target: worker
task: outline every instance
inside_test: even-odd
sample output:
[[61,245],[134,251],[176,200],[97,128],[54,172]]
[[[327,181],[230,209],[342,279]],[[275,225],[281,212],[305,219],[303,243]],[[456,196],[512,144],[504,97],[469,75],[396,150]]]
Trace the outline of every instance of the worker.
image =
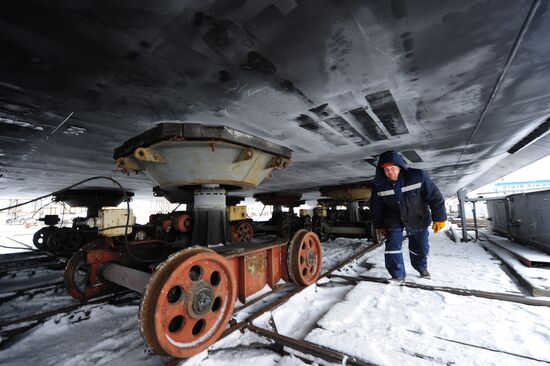
[[402,252],[403,232],[406,231],[409,242],[409,251],[411,264],[419,273],[421,278],[430,279],[428,268],[427,257],[429,252],[428,227],[433,220],[433,230],[435,234],[444,227],[447,218],[444,199],[438,188],[422,170],[408,167],[400,154],[394,151],[387,151],[380,155],[373,184],[374,186],[371,201],[371,212],[376,234],[386,238],[385,247],[385,266],[394,281],[400,283],[404,281],[406,276]]

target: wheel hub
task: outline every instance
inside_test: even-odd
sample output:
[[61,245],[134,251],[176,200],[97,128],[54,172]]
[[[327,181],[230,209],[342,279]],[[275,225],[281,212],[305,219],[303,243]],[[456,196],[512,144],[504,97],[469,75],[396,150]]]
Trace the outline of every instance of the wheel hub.
[[211,287],[204,284],[192,292],[191,299],[191,315],[195,317],[199,317],[205,314],[212,308],[212,304],[214,299],[214,293]]
[[289,277],[292,281],[300,285],[309,285],[315,282],[319,278],[322,261],[322,248],[319,239],[315,233],[301,229],[297,231],[289,242],[287,258],[287,265]]
[[310,267],[311,266],[315,263],[316,255],[315,251],[312,249],[311,248],[308,252],[307,257],[307,263]]

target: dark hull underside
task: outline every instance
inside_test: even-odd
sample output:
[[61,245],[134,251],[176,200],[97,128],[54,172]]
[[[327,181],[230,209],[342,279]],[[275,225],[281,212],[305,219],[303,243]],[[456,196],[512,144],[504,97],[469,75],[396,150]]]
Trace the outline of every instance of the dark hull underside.
[[[548,2],[527,0],[469,1],[258,1],[111,1],[3,1],[0,5],[0,196],[17,196],[51,192],[93,175],[113,175],[113,150],[122,143],[164,121],[198,122],[208,125],[225,125],[293,149],[293,163],[247,195],[260,191],[298,190],[316,198],[319,187],[373,179],[376,156],[389,149],[401,151],[412,166],[425,169],[447,197],[463,187],[476,188],[549,154],[550,140],[548,134],[512,155],[508,151],[540,126],[543,134],[550,114],[550,11]],[[143,175],[114,174],[124,187],[149,197],[153,183]]]

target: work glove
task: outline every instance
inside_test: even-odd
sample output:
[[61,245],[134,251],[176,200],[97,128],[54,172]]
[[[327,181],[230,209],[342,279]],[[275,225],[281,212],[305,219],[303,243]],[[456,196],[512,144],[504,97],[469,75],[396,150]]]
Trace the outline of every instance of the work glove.
[[434,233],[438,233],[439,231],[445,227],[446,222],[444,221],[437,221],[433,222],[432,228],[434,232]]
[[377,236],[380,237],[387,237],[387,230],[384,228],[377,228],[379,229],[375,229],[376,233]]

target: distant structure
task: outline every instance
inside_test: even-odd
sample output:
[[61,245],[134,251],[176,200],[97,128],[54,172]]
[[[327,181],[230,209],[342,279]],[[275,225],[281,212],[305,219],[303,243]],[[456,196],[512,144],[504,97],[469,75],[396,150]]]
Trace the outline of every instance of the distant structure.
[[533,181],[529,181],[509,182],[495,182],[495,192],[507,194],[527,192],[531,191],[540,190],[550,189],[550,180],[537,180]]

